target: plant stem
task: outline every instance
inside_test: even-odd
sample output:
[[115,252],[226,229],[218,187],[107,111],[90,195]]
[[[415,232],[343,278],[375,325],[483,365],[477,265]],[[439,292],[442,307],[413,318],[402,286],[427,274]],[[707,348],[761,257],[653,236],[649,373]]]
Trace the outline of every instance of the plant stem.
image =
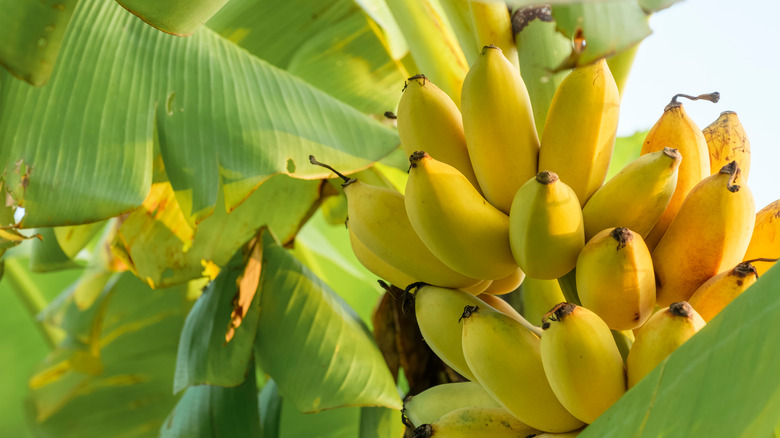
[[63,338],[62,333],[48,326],[36,318],[39,313],[44,310],[48,303],[42,292],[17,258],[8,258],[4,260],[5,266],[4,278],[35,322],[48,346],[53,349]]
[[576,269],[573,269],[568,273],[558,279],[559,284],[562,292],[567,301],[567,302],[575,304],[579,306],[581,305],[578,295],[576,285]]

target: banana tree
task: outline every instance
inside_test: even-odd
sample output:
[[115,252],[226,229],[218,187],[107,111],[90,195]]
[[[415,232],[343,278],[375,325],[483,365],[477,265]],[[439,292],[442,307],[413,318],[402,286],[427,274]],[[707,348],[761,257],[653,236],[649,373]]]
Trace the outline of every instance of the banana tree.
[[[485,38],[479,7],[464,0],[339,0],[158,2],[75,0],[32,2],[0,0],[0,64],[0,184],[6,201],[0,208],[1,299],[8,326],[24,328],[4,336],[9,395],[2,418],[13,436],[325,436],[398,437],[404,434],[400,413],[402,396],[453,375],[420,344],[416,325],[391,287],[383,288],[353,255],[345,228],[345,195],[328,170],[308,164],[310,154],[347,174],[403,191],[407,166],[392,116],[406,78],[422,72],[457,101],[464,75]],[[780,419],[780,381],[777,375],[779,327],[765,323],[780,315],[780,303],[772,293],[780,281],[777,267],[589,427],[581,436],[767,436]],[[600,2],[556,2],[552,7],[530,8],[518,0],[507,5],[514,11],[505,52],[516,50],[516,62],[529,88],[536,122],[543,121],[555,89],[570,68],[606,56],[621,87],[639,43],[650,33],[647,16],[674,3],[670,0],[610,1]],[[618,169],[638,153],[642,138],[618,141],[611,168]]]

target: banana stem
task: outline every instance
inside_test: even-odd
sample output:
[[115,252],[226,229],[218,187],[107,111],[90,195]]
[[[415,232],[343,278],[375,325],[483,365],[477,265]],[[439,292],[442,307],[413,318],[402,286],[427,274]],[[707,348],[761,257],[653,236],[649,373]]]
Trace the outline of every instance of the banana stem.
[[711,93],[701,94],[697,96],[693,96],[685,94],[680,93],[673,96],[670,103],[674,104],[678,103],[676,98],[683,97],[692,101],[699,100],[705,100],[709,101],[713,103],[717,103],[720,97],[720,93],[716,91]]
[[568,303],[569,302],[581,306],[580,300],[578,296],[576,285],[576,269],[574,269],[558,279],[559,284],[562,292]]
[[63,339],[62,334],[36,318],[39,313],[44,310],[48,303],[42,292],[38,287],[34,281],[22,266],[20,261],[15,258],[5,258],[4,278],[8,281],[9,285],[19,299],[30,315],[36,322],[36,324],[48,346],[52,349]]
[[346,187],[348,185],[357,181],[355,178],[346,177],[346,176],[336,170],[332,167],[326,164],[317,161],[313,155],[309,155],[309,159],[310,163],[318,166],[323,167],[335,173],[336,175],[344,180],[342,187]]

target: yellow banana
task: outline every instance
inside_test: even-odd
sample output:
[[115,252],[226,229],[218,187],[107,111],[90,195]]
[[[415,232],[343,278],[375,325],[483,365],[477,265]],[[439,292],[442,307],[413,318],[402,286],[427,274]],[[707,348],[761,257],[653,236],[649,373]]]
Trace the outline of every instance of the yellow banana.
[[576,274],[576,284],[581,304],[599,315],[612,330],[630,330],[641,326],[651,315],[655,306],[656,290],[652,257],[640,235],[624,227],[602,230],[587,243],[577,259]]
[[380,278],[402,289],[413,283],[419,281],[393,266],[388,263],[365,246],[357,237],[353,231],[349,228],[349,237],[352,250],[359,262],[371,272]]
[[522,422],[541,431],[558,432],[567,432],[581,427],[583,423],[568,412],[554,394],[545,375],[540,352],[540,339],[520,323],[500,312],[484,307],[466,307],[463,313],[462,320],[463,329],[462,340],[463,353],[470,370],[484,389],[488,392],[506,409]]
[[[762,258],[780,258],[780,200],[777,200],[762,208],[756,215],[754,228],[751,239],[743,260],[748,260]],[[765,261],[756,261],[754,263],[759,275],[763,275],[775,262]]]
[[398,106],[397,117],[397,125],[402,147],[407,156],[416,151],[424,150],[433,157],[458,169],[475,187],[479,187],[468,155],[461,113],[451,98],[423,75],[417,75],[408,79]]
[[447,383],[434,386],[416,395],[410,396],[404,400],[402,414],[415,426],[433,423],[445,415],[457,409],[482,407],[491,408],[500,408],[499,404],[476,382],[458,382],[456,383]]
[[708,280],[694,292],[688,302],[694,308],[704,321],[708,322],[732,301],[752,285],[757,280],[758,276],[756,268],[749,262],[741,262],[733,269],[722,272]]
[[477,42],[479,47],[483,47],[489,45],[494,45],[498,47],[509,62],[519,71],[518,54],[514,39],[512,25],[509,10],[504,1],[470,1],[469,5]]
[[528,93],[518,71],[502,54],[500,49],[494,46],[485,46],[464,80],[462,95],[462,115],[470,159],[481,189],[488,201],[504,213],[508,213],[517,189],[536,174],[539,143]]
[[483,280],[478,283],[474,285],[460,289],[462,290],[476,296],[481,294],[491,286],[493,282],[492,280]]
[[606,323],[597,315],[586,308],[569,303],[562,303],[553,310],[543,326],[544,332],[541,339],[541,356],[545,373],[554,393],[566,409],[581,421],[590,424],[620,398],[626,390],[626,381],[623,360],[610,330]]
[[582,212],[585,229],[585,241],[589,240],[602,230],[615,227],[627,227],[644,238],[654,226],[666,208],[675,190],[678,174],[678,170],[682,157],[676,149],[664,148],[663,150],[646,154],[641,156],[627,165],[623,169],[596,191],[584,207]]
[[[683,158],[678,170],[677,184],[673,195],[666,208],[651,231],[645,238],[646,244],[651,251],[655,248],[671,222],[679,210],[684,200],[693,187],[709,174],[709,154],[704,136],[699,128],[687,114],[682,105],[677,99],[679,95],[675,95],[665,108],[663,114],[646,136],[640,154],[644,155],[652,152],[656,152],[670,146],[677,149]],[[697,98],[708,98],[716,102],[719,97],[717,93],[699,96]]]
[[576,438],[584,429],[563,433],[543,433],[534,435],[530,435],[524,438]]
[[710,174],[717,173],[721,167],[732,161],[736,161],[742,173],[742,180],[747,182],[750,168],[750,143],[746,133],[735,111],[726,111],[721,113],[717,120],[702,130],[709,151],[710,169]]
[[662,309],[656,313],[639,329],[634,343],[627,358],[627,367],[628,387],[631,388],[699,330],[707,324],[686,301],[672,303],[669,307]]
[[516,271],[506,277],[499,279],[493,281],[488,288],[487,288],[482,292],[486,294],[499,295],[507,294],[514,291],[521,285],[525,278],[525,273],[519,267]]
[[576,193],[581,206],[585,204],[591,196],[604,182],[613,150],[617,128],[620,102],[620,98],[617,86],[603,58],[591,64],[577,67],[561,82],[554,96],[547,116],[539,154],[539,169],[554,172]]
[[558,303],[566,301],[558,281],[556,280],[542,280],[526,277],[521,288],[522,314],[529,321],[536,324],[540,324],[544,315]]
[[466,363],[461,346],[462,331],[458,321],[465,306],[489,306],[475,296],[461,290],[425,285],[418,288],[414,296],[415,313],[418,325],[425,341],[437,356],[454,370],[471,381],[476,381]]
[[482,46],[476,43],[474,25],[469,6],[470,0],[446,0],[440,2],[441,7],[447,19],[451,25],[458,42],[464,53],[468,65],[471,65],[475,60]]
[[413,432],[413,438],[524,438],[539,431],[523,423],[502,407],[466,407],[451,412],[443,416],[433,423],[419,426]]
[[580,204],[574,191],[557,177],[555,173],[542,171],[528,181],[517,191],[512,204],[510,215],[509,236],[511,249],[518,266],[530,277],[541,279],[554,279],[562,276],[573,269],[577,260],[577,256],[585,244],[583,219]]
[[720,172],[704,179],[692,189],[652,255],[656,278],[658,306],[668,306],[673,302],[686,300],[708,279],[740,262],[745,254],[753,231],[755,208],[752,193],[746,185],[741,186],[734,183],[738,176],[739,169],[734,161],[722,168]]
[[457,169],[434,159],[423,151],[410,156],[411,165],[406,188],[405,205],[412,227],[431,252],[452,269],[472,278],[496,280],[512,274],[517,268],[509,244],[509,217],[489,204]]
[[[340,174],[330,167],[316,161],[313,156],[309,158],[312,164],[320,165],[331,170],[344,180],[344,189],[348,203],[349,228],[363,245],[380,259],[415,280],[446,287],[468,287],[477,283],[481,280],[464,276],[449,268],[432,254],[415,232],[406,213],[403,195],[393,190],[366,184]],[[406,281],[394,278],[387,281]],[[371,267],[378,269],[373,263]]]
[[487,293],[484,293],[477,296],[487,304],[497,310],[514,319],[539,336],[542,336],[542,330],[540,326],[534,325],[524,318],[510,303],[495,295]]

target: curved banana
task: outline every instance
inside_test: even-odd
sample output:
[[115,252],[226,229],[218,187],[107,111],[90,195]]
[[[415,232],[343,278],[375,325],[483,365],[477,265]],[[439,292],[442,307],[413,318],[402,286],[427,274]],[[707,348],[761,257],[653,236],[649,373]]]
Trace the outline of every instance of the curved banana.
[[[468,287],[477,283],[481,280],[464,276],[449,268],[432,254],[415,232],[406,213],[403,195],[394,190],[366,184],[338,173],[331,167],[318,162],[310,156],[311,163],[320,165],[331,170],[344,180],[344,191],[347,197],[348,206],[349,228],[366,248],[395,269],[418,281],[449,287]],[[387,281],[406,281],[393,278]]]
[[465,360],[461,346],[462,330],[459,324],[459,320],[465,306],[479,306],[490,307],[475,296],[461,290],[425,285],[418,288],[414,296],[414,303],[416,319],[422,335],[427,344],[440,359],[461,375],[472,381],[476,381]]
[[497,46],[509,62],[519,71],[518,56],[517,48],[514,40],[513,31],[509,9],[503,1],[470,1],[469,6],[478,47],[493,45]]
[[529,96],[518,70],[507,61],[498,47],[486,45],[464,79],[461,110],[470,159],[481,189],[486,199],[499,210],[508,213],[516,191],[523,184],[537,173],[537,162],[539,147]]
[[522,314],[525,318],[533,323],[541,324],[542,319],[556,304],[566,301],[566,299],[557,280],[541,280],[527,277],[524,281],[520,291],[522,303]]
[[485,292],[492,284],[494,280],[483,280],[474,285],[460,289],[471,294],[475,296],[479,295]]
[[588,241],[599,232],[607,228],[620,227],[627,227],[643,237],[647,236],[666,208],[674,192],[677,182],[678,170],[682,157],[676,149],[664,148],[663,150],[646,154],[641,156],[627,165],[623,169],[596,191],[583,208],[582,213],[585,229],[585,240]]
[[526,438],[576,438],[584,429],[563,433],[543,433],[525,437]]
[[[754,228],[751,239],[744,257],[742,261],[763,258],[780,258],[780,200],[777,200],[762,208],[756,215]],[[759,275],[763,275],[772,266],[777,262],[761,261],[755,261],[754,263]]]
[[716,174],[721,167],[735,160],[742,172],[742,181],[748,181],[750,162],[750,143],[746,133],[735,111],[726,111],[721,113],[718,119],[702,130],[709,151],[710,169],[710,174]]
[[499,404],[476,382],[456,382],[436,385],[418,394],[408,397],[404,400],[402,414],[415,426],[433,423],[445,415],[457,409],[482,407],[487,408],[500,408]]
[[[704,135],[692,119],[688,116],[681,103],[677,101],[679,95],[675,95],[669,104],[665,107],[662,115],[646,136],[640,152],[641,155],[659,151],[666,147],[671,146],[677,149],[683,158],[678,170],[677,184],[673,195],[666,208],[651,231],[645,238],[647,246],[652,251],[656,246],[680,208],[684,200],[693,187],[710,174],[709,155]],[[711,100],[717,101],[717,97],[713,96]],[[708,95],[702,95],[702,99]]]
[[640,235],[624,227],[602,230],[587,243],[577,259],[576,274],[576,284],[581,304],[600,316],[612,330],[628,330],[640,327],[652,314],[656,299],[656,288],[652,257]]
[[450,412],[431,424],[424,424],[413,430],[413,438],[513,438],[533,436],[539,431],[521,422],[505,409],[500,407],[466,407]]
[[758,273],[754,265],[748,262],[741,262],[733,269],[722,272],[708,280],[700,287],[694,293],[688,301],[690,305],[694,308],[704,321],[708,322],[732,301],[752,285],[758,279]]
[[748,246],[754,226],[755,207],[752,193],[746,185],[741,186],[734,183],[740,171],[735,162],[731,162],[717,174],[707,177],[691,190],[671,224],[652,254],[653,264],[656,276],[658,306],[668,306],[673,302],[687,300],[705,281],[721,272],[734,266],[742,260]]
[[517,321],[497,311],[484,307],[466,307],[462,317],[463,332],[462,337],[463,354],[470,369],[482,387],[494,397],[500,404],[522,422],[539,430],[551,432],[567,432],[581,427],[583,423],[568,412],[554,394],[545,375],[540,352],[540,339]]
[[410,157],[411,166],[406,187],[405,203],[408,216],[414,230],[432,253],[452,269],[472,278],[495,280],[511,275],[517,268],[509,244],[509,217],[487,202],[457,169],[434,159],[424,152],[417,152]]
[[541,356],[545,373],[554,393],[566,409],[581,421],[590,424],[620,398],[626,390],[626,381],[623,360],[610,330],[606,323],[597,315],[586,308],[569,303],[562,303],[553,310],[543,326],[544,332],[541,339]]
[[517,192],[514,198],[510,214],[509,239],[512,253],[519,267],[530,277],[541,279],[554,279],[562,276],[573,269],[577,260],[577,256],[585,244],[583,219],[580,204],[574,191],[557,177],[555,173],[542,171],[525,183]]
[[519,322],[528,329],[537,335],[542,336],[542,330],[540,326],[533,325],[524,317],[509,303],[498,296],[486,292],[477,296],[487,304],[497,310],[514,319]]
[[410,276],[388,263],[369,249],[361,242],[350,227],[349,232],[350,243],[352,250],[359,262],[371,272],[380,278],[402,289],[413,283],[419,281]]
[[576,194],[581,206],[585,205],[591,196],[604,183],[612,154],[617,130],[620,101],[618,88],[603,58],[591,64],[577,67],[561,82],[550,106],[545,125],[539,155],[539,169],[555,172]]
[[522,270],[518,268],[516,271],[506,277],[499,279],[493,281],[488,288],[487,288],[482,292],[486,294],[501,295],[513,292],[522,284],[526,276]]
[[452,99],[423,75],[417,75],[408,79],[398,106],[397,115],[397,125],[402,147],[407,156],[416,151],[424,150],[433,157],[456,168],[478,189],[479,186],[469,158],[461,114]]
[[686,301],[672,303],[669,307],[662,309],[653,315],[637,332],[635,341],[629,353],[627,360],[627,366],[628,388],[632,387],[651,371],[675,350],[707,324]]

